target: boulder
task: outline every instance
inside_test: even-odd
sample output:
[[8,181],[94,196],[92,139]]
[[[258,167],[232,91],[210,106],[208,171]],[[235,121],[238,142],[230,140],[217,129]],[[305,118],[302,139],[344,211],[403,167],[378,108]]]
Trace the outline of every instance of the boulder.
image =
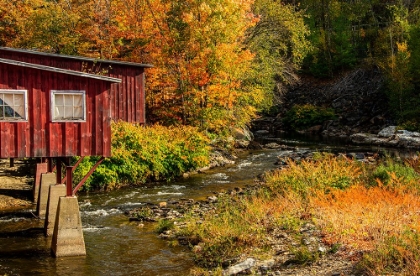
[[389,126],[383,129],[378,133],[378,137],[380,137],[389,138],[395,135],[397,130],[397,127],[395,126]]
[[242,127],[244,128],[236,128],[232,130],[232,134],[234,139],[236,140],[243,141],[252,141],[254,138],[253,133],[246,127]]
[[245,261],[230,267],[223,272],[223,275],[229,275],[227,276],[234,275],[235,275],[245,271],[246,270],[250,269],[256,265],[256,260],[252,258],[249,258],[245,260]]

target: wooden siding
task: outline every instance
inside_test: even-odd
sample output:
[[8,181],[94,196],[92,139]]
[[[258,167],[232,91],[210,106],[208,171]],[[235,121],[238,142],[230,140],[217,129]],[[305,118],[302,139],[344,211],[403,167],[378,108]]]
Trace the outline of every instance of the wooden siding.
[[27,52],[20,50],[15,51],[8,49],[0,48],[0,58],[16,60],[31,63],[38,64],[70,70],[79,71],[86,71],[86,69],[106,70],[106,76],[122,79],[122,83],[112,84],[110,92],[111,114],[112,120],[116,121],[120,120],[134,123],[145,124],[146,120],[145,113],[145,68],[150,67],[146,65],[142,66],[139,64],[121,63],[110,61],[102,61],[104,60],[93,61],[81,58],[49,54],[29,51]]
[[[0,64],[0,89],[18,89],[27,90],[28,112],[28,122],[12,122],[0,121],[0,158],[43,157],[88,156],[102,156],[109,157],[111,153],[111,113],[109,91],[111,83],[105,81],[60,73],[43,71],[38,69],[4,64]],[[86,90],[86,122],[51,122],[50,90]]]

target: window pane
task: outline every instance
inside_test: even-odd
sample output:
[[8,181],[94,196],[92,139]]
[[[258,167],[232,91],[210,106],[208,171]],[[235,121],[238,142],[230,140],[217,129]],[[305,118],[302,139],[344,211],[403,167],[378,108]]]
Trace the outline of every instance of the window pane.
[[15,117],[18,118],[23,118],[25,113],[25,111],[24,106],[15,106],[14,110],[15,112]]
[[67,106],[73,106],[73,95],[64,95],[64,105]]
[[83,103],[83,95],[79,94],[78,95],[74,95],[74,106],[82,107]]
[[64,109],[64,118],[74,119],[73,118],[73,107],[71,106],[65,106]]
[[14,110],[8,106],[6,106],[5,109],[5,117],[8,118],[13,118],[14,116]]
[[75,107],[74,110],[74,117],[79,119],[83,119],[83,108],[81,107]]
[[64,105],[64,101],[63,96],[62,94],[55,94],[55,98],[54,96],[55,101],[55,105],[58,106],[62,106]]
[[14,97],[14,106],[22,106],[24,103],[24,95],[22,94],[15,94]]
[[26,90],[0,90],[0,104],[1,108],[0,113],[0,120],[9,120],[22,119],[26,119]]
[[3,100],[5,104],[5,105],[12,106],[13,106],[13,94],[4,94],[4,98]]
[[84,96],[84,91],[69,91],[61,90],[63,91],[57,90],[59,91],[52,91],[55,98],[54,103],[54,113],[53,120],[84,120],[85,109]]

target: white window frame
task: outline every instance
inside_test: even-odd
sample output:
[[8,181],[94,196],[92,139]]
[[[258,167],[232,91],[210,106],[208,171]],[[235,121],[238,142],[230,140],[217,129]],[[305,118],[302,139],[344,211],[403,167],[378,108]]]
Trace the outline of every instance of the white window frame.
[[19,114],[22,116],[18,118],[14,117],[4,117],[3,114],[0,114],[0,121],[15,122],[27,122],[28,120],[28,105],[27,94],[27,90],[4,89],[3,89],[0,89],[0,94],[10,94],[14,95],[18,94],[19,95],[23,95],[24,104],[24,110],[23,114]]
[[[51,121],[54,122],[86,122],[86,91],[84,90],[51,90]],[[55,119],[55,109],[56,111],[55,96],[58,95],[64,95],[62,94],[73,95],[82,95],[82,108],[83,118],[77,119],[71,118],[67,118],[69,119],[63,118]]]

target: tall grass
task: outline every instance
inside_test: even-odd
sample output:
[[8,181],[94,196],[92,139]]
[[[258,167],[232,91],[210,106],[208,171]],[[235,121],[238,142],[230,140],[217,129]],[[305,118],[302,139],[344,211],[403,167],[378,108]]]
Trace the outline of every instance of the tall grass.
[[293,192],[305,198],[321,191],[327,193],[336,189],[345,189],[356,183],[358,183],[363,176],[363,168],[362,164],[354,162],[343,156],[337,158],[330,154],[325,154],[319,153],[314,156],[314,160],[304,160],[298,163],[289,160],[287,163],[287,168],[270,173],[266,177],[268,186],[274,191],[285,193]]
[[375,275],[384,274],[419,275],[420,247],[419,239],[420,221],[420,208],[419,185],[420,181],[418,161],[396,162],[388,160],[376,166],[326,154],[318,154],[314,160],[297,163],[290,161],[285,168],[267,174],[265,186],[252,195],[233,200],[226,200],[219,204],[216,211],[200,219],[190,217],[187,221],[189,226],[183,230],[185,235],[200,237],[201,251],[195,252],[198,264],[208,267],[220,265],[225,259],[236,258],[245,253],[257,254],[258,249],[263,247],[269,253],[270,239],[269,235],[275,228],[299,235],[300,226],[309,221],[322,231],[325,244],[333,247],[337,244],[343,245],[342,254],[352,252],[360,252],[358,269],[365,274]]

